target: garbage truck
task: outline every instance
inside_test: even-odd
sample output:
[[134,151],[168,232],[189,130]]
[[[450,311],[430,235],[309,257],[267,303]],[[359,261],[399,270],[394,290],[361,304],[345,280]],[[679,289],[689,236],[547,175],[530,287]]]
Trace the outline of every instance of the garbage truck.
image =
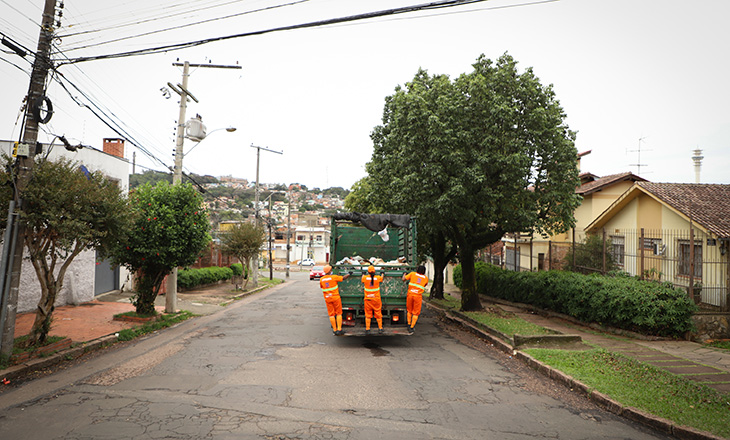
[[[376,270],[376,274],[384,276],[384,280],[380,285],[384,335],[409,335],[407,328],[406,308],[407,284],[402,278],[403,274],[416,270],[417,248],[417,238],[416,219],[408,215],[390,214],[368,214],[351,212],[333,214],[331,219],[330,264],[335,275],[352,275],[338,284],[343,310],[343,328],[345,336],[360,336],[365,334],[364,289],[361,276],[367,273],[367,269],[372,263]],[[371,322],[371,329],[378,329],[374,317]]]

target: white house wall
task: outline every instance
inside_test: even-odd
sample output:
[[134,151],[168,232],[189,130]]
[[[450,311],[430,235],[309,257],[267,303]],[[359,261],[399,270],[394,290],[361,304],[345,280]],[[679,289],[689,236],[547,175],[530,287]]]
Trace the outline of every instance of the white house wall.
[[[77,256],[67,270],[63,287],[59,293],[54,304],[57,306],[82,303],[94,300],[95,262],[95,252],[87,250]],[[18,313],[35,311],[41,296],[41,288],[32,264],[25,259],[22,266],[18,304]]]

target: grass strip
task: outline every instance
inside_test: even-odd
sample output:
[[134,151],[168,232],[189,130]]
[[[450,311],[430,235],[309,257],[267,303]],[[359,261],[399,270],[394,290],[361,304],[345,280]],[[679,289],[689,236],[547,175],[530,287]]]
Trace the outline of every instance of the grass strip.
[[524,350],[536,359],[572,377],[594,389],[609,396],[623,405],[637,408],[682,425],[692,427],[724,437],[730,437],[730,397],[706,386],[667,372],[645,363],[602,349],[595,349],[587,351],[568,351],[535,348]]
[[[483,311],[463,312],[462,313],[475,321],[508,335],[542,335],[555,334],[555,332],[527,321],[510,312],[506,312],[498,307],[487,307]],[[445,293],[443,300],[434,298],[431,302],[448,309],[455,310],[459,310],[461,306],[460,300],[452,297]]]
[[710,346],[711,347],[730,351],[730,340],[716,340],[714,341],[709,341],[706,345]]
[[167,314],[161,315],[159,319],[145,324],[128,329],[120,330],[118,338],[119,341],[128,341],[145,334],[169,327],[175,324],[196,316],[191,312],[184,310],[175,314]]

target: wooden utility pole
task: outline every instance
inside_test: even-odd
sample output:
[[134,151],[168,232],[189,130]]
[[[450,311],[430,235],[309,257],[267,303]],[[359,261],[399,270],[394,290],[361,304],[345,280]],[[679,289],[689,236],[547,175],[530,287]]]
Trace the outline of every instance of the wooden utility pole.
[[14,197],[8,219],[18,223],[13,227],[7,225],[11,233],[3,245],[9,250],[3,254],[3,265],[0,269],[0,287],[0,297],[2,304],[0,323],[2,328],[2,337],[0,341],[0,355],[7,356],[12,355],[20,279],[23,258],[25,226],[19,219],[16,210],[22,209],[23,199],[23,192],[31,176],[36,149],[39,123],[49,122],[52,112],[50,101],[45,95],[45,85],[48,73],[51,68],[50,54],[54,31],[54,22],[56,11],[56,0],[46,0],[43,13],[37,50],[34,61],[26,104],[22,139],[17,148],[17,159],[13,168]]
[[[236,65],[191,64],[187,61],[181,63],[175,62],[172,66],[183,67],[182,82],[175,86],[168,82],[168,86],[180,96],[179,115],[177,129],[173,176],[173,185],[179,185],[182,181],[182,169],[184,153],[183,149],[185,136],[186,113],[188,97],[193,99],[197,104],[198,100],[188,89],[189,67],[200,68],[239,69],[243,67]],[[175,313],[177,308],[177,282],[178,268],[174,268],[168,276],[167,281],[167,289],[165,305],[165,313]]]

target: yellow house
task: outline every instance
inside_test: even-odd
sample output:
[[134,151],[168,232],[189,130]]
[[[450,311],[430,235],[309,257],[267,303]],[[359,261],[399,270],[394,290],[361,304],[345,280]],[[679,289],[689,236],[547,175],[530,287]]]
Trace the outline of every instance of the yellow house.
[[730,275],[730,185],[708,184],[653,183],[643,181],[635,184],[614,201],[611,205],[587,225],[584,232],[602,234],[604,230],[611,241],[613,256],[625,272],[667,282],[694,291],[696,302],[728,310],[728,289]]
[[514,254],[515,236],[505,237],[505,264],[508,269],[514,269],[514,260],[517,260],[521,270],[543,270],[560,268],[569,246],[573,241],[575,233],[575,242],[581,242],[585,237],[585,228],[623,194],[637,182],[646,180],[630,172],[599,177],[589,173],[580,174],[581,184],[575,192],[583,198],[581,204],[575,211],[576,225],[574,229],[565,233],[547,237],[543,237],[536,234],[522,233],[517,238],[517,255]]

